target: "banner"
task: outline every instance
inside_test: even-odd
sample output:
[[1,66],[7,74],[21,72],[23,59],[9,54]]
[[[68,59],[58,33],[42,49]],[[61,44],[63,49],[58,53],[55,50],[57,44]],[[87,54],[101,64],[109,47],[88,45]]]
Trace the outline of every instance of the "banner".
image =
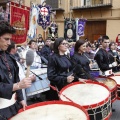
[[54,39],[58,38],[58,26],[55,22],[51,22],[50,26],[48,28],[48,37],[52,39],[50,40],[56,40]]
[[37,28],[37,22],[38,18],[39,10],[37,5],[33,4],[30,11],[30,21],[28,34],[28,38],[33,39],[36,37],[37,31],[36,32]]
[[42,27],[44,31],[45,29],[46,31],[46,29],[50,24],[50,16],[52,11],[50,10],[52,9],[51,6],[45,4],[45,6],[43,3],[42,5],[38,5],[39,9],[38,23],[38,25]]
[[64,32],[64,37],[67,41],[72,42],[74,41],[75,43],[76,39],[76,21],[75,20],[71,20],[68,18],[66,18],[64,24],[65,24],[64,27],[65,25]]
[[79,19],[78,22],[77,34],[80,36],[84,36],[84,32],[86,21],[86,19]]
[[10,18],[10,24],[16,29],[16,33],[12,36],[12,40],[17,44],[21,44],[25,42],[26,40],[27,34],[29,27],[29,14],[30,8],[22,5],[20,7],[19,4],[17,4],[13,2],[11,2],[10,9],[11,7]]

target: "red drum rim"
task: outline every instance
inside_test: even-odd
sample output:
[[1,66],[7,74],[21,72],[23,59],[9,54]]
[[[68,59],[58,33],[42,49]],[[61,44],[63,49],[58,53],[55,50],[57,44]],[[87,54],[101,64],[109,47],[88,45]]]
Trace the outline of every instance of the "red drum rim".
[[[29,109],[37,107],[42,106],[53,104],[57,104],[68,105],[78,108],[84,112],[86,116],[87,120],[89,120],[89,116],[87,112],[84,107],[81,106],[75,103],[64,101],[59,101],[61,100],[57,101],[50,101],[42,102],[30,105],[26,107],[26,110],[30,110]],[[24,112],[23,108],[22,110],[21,108],[18,113]],[[10,120],[13,118],[8,119]],[[14,116],[13,115],[13,117],[14,117]]]
[[[86,83],[91,84],[95,84],[100,85],[106,88],[109,92],[109,93],[108,97],[104,100],[98,103],[93,104],[89,105],[82,105],[85,109],[89,109],[90,107],[95,108],[99,105],[103,105],[104,103],[109,101],[111,94],[110,96],[110,91],[108,87],[101,83],[90,81],[92,80],[88,80],[87,82],[86,80]],[[62,92],[69,87],[77,84],[86,84],[82,82],[75,82],[70,84],[69,84],[61,89],[60,94],[61,96],[62,94]],[[60,99],[62,100],[61,97]]]
[[[120,75],[115,75],[108,77],[114,80],[114,79],[110,77],[120,76]],[[117,84],[117,86],[120,86],[120,84],[119,84],[115,81]]]
[[[109,77],[106,77],[114,81],[116,84],[114,87],[115,88],[109,89],[109,86],[108,89],[112,92],[117,89],[117,83],[113,78]],[[105,77],[97,77],[100,78],[107,78]]]

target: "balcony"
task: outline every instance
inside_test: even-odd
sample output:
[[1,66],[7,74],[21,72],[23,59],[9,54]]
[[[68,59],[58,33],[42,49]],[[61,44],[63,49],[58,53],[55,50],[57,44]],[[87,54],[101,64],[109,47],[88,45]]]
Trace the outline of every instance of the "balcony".
[[79,10],[80,8],[80,10],[84,9],[95,8],[101,8],[105,7],[103,8],[108,7],[112,7],[112,0],[82,0],[84,1],[81,0],[80,2],[80,6],[76,5],[78,6],[74,6],[73,5],[72,10]]

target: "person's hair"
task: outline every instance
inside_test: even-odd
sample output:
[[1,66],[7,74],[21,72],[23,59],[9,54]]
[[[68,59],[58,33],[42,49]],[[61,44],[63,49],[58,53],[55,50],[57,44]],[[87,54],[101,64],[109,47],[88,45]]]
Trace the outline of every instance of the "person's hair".
[[87,46],[85,47],[92,47],[90,43],[89,43],[85,45]]
[[104,40],[108,40],[109,38],[109,37],[105,35],[105,36],[102,37],[102,42],[104,42]]
[[49,37],[48,38],[47,37],[45,41],[50,40],[52,39]]
[[31,45],[34,41],[36,44],[36,41],[34,40],[30,40],[28,44]]
[[4,21],[0,21],[0,36],[1,36],[7,33],[12,34],[14,34],[16,31],[8,22]]
[[75,47],[74,49],[76,53],[79,51],[79,47],[85,43],[85,40],[82,40],[80,39],[76,42]]
[[115,46],[115,42],[111,42],[109,45],[109,49],[111,49],[111,47],[114,43]]
[[60,37],[56,39],[53,46],[54,53],[60,54],[59,53],[59,52],[58,48],[61,43],[66,39],[62,37]]
[[13,41],[10,42],[12,43],[8,46],[7,51],[10,53],[12,49],[15,49],[15,42]]

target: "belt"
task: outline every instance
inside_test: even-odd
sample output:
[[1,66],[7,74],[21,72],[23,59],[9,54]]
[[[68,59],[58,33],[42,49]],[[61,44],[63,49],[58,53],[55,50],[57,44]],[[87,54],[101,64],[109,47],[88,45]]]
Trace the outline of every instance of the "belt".
[[16,102],[15,97],[16,94],[14,93],[12,96],[12,98],[10,100],[2,98],[0,98],[0,109],[6,108],[12,105]]

